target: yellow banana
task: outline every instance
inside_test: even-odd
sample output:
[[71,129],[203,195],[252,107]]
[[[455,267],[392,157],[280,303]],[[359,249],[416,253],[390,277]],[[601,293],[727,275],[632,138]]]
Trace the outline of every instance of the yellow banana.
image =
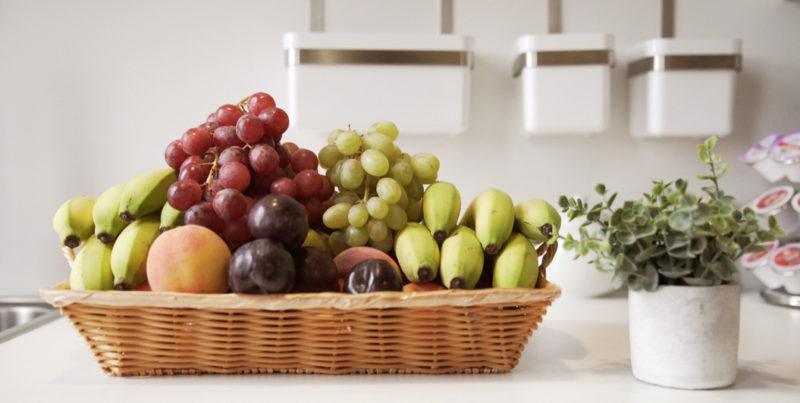
[[113,288],[113,277],[110,264],[112,251],[111,246],[100,242],[95,236],[91,236],[86,242],[76,256],[70,276],[70,288],[74,290],[109,290]]
[[87,240],[94,232],[94,224],[92,216],[92,210],[95,203],[95,199],[91,197],[72,197],[61,205],[56,212],[53,218],[52,223],[53,228],[58,235],[61,243],[65,246],[71,248],[75,248],[83,241]]
[[547,242],[551,244],[557,240],[561,222],[561,217],[554,207],[544,200],[538,199],[530,199],[516,205],[515,210],[515,217],[516,229],[521,233],[536,243]]
[[119,202],[124,184],[119,184],[109,188],[98,197],[94,205],[92,213],[95,226],[94,233],[101,242],[108,244],[112,243],[116,237],[123,229],[127,225],[119,216]]
[[114,280],[114,288],[121,290],[133,289],[146,280],[146,262],[149,249],[159,232],[160,224],[160,218],[154,214],[134,221],[119,234],[112,250],[110,262]]
[[184,224],[184,212],[176,209],[167,202],[163,207],[160,214],[160,225],[159,232],[163,232]]
[[120,198],[119,207],[119,214],[121,219],[126,222],[131,222],[138,218],[142,217],[160,210],[167,201],[167,192],[170,185],[176,181],[175,171],[170,168],[162,168],[140,174],[124,185]]
[[424,223],[433,235],[434,239],[441,245],[453,229],[457,224],[461,208],[461,200],[460,195],[457,189],[453,184],[445,182],[438,182],[429,186],[424,193],[422,200],[422,207]]
[[525,236],[515,233],[510,238],[497,257],[495,261],[493,280],[493,287],[498,288],[530,288],[534,286],[538,277],[538,256],[530,241]]
[[484,256],[482,247],[473,230],[466,227],[457,227],[450,236],[442,243],[441,254],[440,271],[443,285],[452,289],[474,289],[480,278],[483,268]]
[[323,239],[323,235],[312,229],[309,229],[305,240],[302,246],[304,247],[306,246],[315,247],[324,251],[329,254],[332,254],[328,244],[327,237],[326,235]]
[[417,223],[408,223],[407,227],[399,232],[395,239],[395,252],[402,271],[411,282],[426,282],[431,281],[437,276],[440,260],[440,254],[438,245],[426,227]]
[[488,255],[496,255],[513,231],[514,221],[514,207],[512,199],[508,194],[496,189],[489,189],[478,195],[469,205],[460,224],[474,229],[477,237]]

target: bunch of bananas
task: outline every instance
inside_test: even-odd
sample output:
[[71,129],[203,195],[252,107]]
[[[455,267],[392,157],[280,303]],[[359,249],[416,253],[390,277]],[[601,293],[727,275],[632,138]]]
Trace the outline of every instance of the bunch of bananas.
[[70,276],[70,287],[75,290],[133,289],[146,281],[146,260],[149,247],[159,233],[183,223],[183,214],[167,204],[167,189],[177,179],[174,170],[167,168],[142,173],[126,183],[110,187],[97,198],[80,196],[69,199],[60,206],[53,218],[53,227],[64,247],[72,249],[82,245],[76,256]]
[[397,235],[394,252],[406,277],[413,282],[428,282],[439,276],[446,288],[474,289],[483,276],[491,274],[492,286],[496,288],[527,288],[535,286],[539,273],[537,253],[534,244],[556,242],[560,225],[560,214],[545,200],[533,199],[514,205],[510,195],[496,189],[486,190],[476,197],[467,208],[460,222],[461,198],[456,186],[446,182],[436,182],[426,190],[422,198],[423,225],[411,223]]

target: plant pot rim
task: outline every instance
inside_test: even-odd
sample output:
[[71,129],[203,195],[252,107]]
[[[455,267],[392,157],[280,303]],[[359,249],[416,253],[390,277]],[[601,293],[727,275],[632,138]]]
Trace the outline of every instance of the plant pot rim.
[[688,289],[689,290],[716,290],[724,288],[741,288],[741,284],[737,282],[733,283],[707,286],[679,285],[659,285],[656,290],[652,291],[642,290],[635,290],[629,289],[629,292],[646,294],[658,292],[663,289],[672,290]]

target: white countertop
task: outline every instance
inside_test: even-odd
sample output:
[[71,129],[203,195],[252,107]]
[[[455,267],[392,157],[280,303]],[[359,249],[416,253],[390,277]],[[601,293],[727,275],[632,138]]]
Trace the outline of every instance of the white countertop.
[[582,299],[565,296],[557,300],[530,341],[517,368],[509,374],[440,376],[393,375],[365,376],[263,375],[231,376],[197,376],[146,378],[116,378],[105,375],[97,366],[83,340],[65,319],[60,319],[25,335],[0,345],[0,402],[42,401],[47,402],[218,402],[262,401],[277,402],[315,401],[378,402],[394,401],[477,402],[505,401],[658,402],[759,402],[763,403],[800,402],[800,310],[766,305],[754,292],[743,295],[738,379],[735,387],[714,391],[685,391],[662,388],[637,381],[630,374],[628,346],[627,307],[626,298]]

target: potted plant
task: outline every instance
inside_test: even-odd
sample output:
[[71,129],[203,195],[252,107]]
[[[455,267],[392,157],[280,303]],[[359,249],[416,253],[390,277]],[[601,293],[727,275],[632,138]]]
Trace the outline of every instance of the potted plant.
[[591,206],[579,199],[561,196],[558,202],[569,219],[584,218],[585,222],[577,236],[568,235],[563,238],[564,247],[580,256],[590,255],[597,269],[611,272],[615,287],[629,286],[629,323],[632,372],[640,380],[658,385],[689,389],[703,389],[724,387],[733,384],[737,373],[740,288],[734,275],[738,270],[735,261],[744,253],[761,250],[761,243],[775,239],[782,233],[774,217],[770,217],[767,228],[760,227],[756,214],[749,208],[737,209],[734,198],[720,190],[719,180],[729,168],[714,151],[717,139],[713,137],[698,146],[699,159],[707,165],[710,172],[698,178],[710,182],[698,196],[688,190],[688,181],[681,179],[671,182],[657,181],[641,199],[626,201],[619,207],[614,206],[617,193],[609,194],[602,183],[594,188],[602,200]]

